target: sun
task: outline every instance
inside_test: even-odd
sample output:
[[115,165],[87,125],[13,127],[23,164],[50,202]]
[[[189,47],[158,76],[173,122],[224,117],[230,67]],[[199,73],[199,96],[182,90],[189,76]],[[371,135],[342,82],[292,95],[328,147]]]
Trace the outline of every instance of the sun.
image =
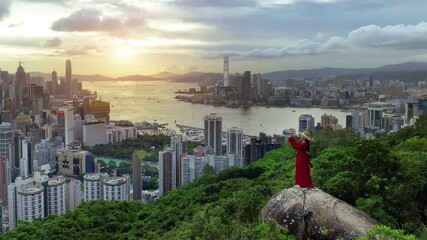
[[126,58],[128,57],[132,54],[132,50],[128,48],[123,48],[124,47],[120,48],[117,48],[115,53],[116,53],[117,56],[122,58]]

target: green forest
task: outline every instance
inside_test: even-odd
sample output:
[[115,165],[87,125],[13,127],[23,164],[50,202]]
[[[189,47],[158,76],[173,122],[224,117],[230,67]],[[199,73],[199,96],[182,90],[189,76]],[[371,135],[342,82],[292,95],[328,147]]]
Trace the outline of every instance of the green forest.
[[[209,168],[202,177],[188,185],[167,193],[154,204],[147,206],[133,201],[125,202],[112,202],[98,201],[81,204],[77,210],[58,217],[51,216],[43,220],[30,223],[21,222],[15,230],[4,235],[1,239],[213,239],[296,239],[285,230],[277,228],[274,224],[260,222],[260,210],[273,195],[283,189],[294,186],[295,151],[286,143],[282,148],[268,152],[265,157],[243,168],[230,168],[215,175]],[[405,128],[382,139],[366,140],[358,138],[353,131],[346,129],[335,131],[328,129],[315,136],[317,140],[312,146],[311,154],[314,167],[312,171],[313,180],[317,187],[345,201],[366,212],[381,222],[365,239],[427,239],[427,117],[421,117],[414,126]]]

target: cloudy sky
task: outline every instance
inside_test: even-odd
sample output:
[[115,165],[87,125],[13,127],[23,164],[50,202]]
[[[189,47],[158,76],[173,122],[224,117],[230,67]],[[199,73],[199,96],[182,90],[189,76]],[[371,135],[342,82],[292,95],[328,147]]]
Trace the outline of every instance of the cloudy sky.
[[230,55],[230,72],[249,70],[254,72],[325,67],[373,67],[407,61],[427,61],[427,1],[423,0],[225,0],[0,0],[0,69],[15,72],[20,58],[26,71],[37,71],[50,72],[55,69],[60,75],[64,73],[66,59],[71,59],[74,73],[89,74],[101,74],[114,77],[135,74],[152,74],[167,70],[174,72],[202,71],[221,72],[223,55]]

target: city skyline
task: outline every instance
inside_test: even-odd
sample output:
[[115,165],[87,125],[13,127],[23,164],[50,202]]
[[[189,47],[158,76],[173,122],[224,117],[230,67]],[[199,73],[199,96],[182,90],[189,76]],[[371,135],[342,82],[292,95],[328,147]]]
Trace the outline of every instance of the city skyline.
[[66,0],[54,1],[5,0],[0,3],[0,49],[2,56],[0,68],[13,73],[16,68],[20,57],[27,72],[35,71],[50,72],[56,70],[60,76],[65,75],[64,61],[71,58],[76,74],[101,74],[114,77],[133,74],[149,75],[164,71],[179,73],[192,71],[221,72],[223,56],[230,56],[230,73],[251,69],[255,72],[326,67],[375,67],[407,61],[427,61],[427,24],[422,16],[427,3],[420,0],[402,1],[387,1],[305,0],[198,1],[184,0],[150,1],[125,0],[115,1],[83,0],[75,1]]

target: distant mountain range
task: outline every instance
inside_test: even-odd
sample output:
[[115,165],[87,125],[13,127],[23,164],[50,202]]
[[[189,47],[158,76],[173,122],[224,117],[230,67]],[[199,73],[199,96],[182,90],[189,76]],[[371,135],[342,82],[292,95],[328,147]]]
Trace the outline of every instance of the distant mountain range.
[[[356,75],[370,75],[374,74],[376,78],[393,78],[405,80],[424,80],[427,76],[427,62],[406,62],[404,63],[387,65],[377,68],[333,68],[329,67],[317,69],[291,70],[270,72],[262,74],[262,77],[274,81],[290,79],[302,79]],[[97,74],[95,75],[86,75],[74,74],[72,78],[76,78],[82,81],[145,81],[168,80],[176,82],[191,82],[198,83],[202,85],[212,85],[216,82],[222,80],[222,73],[191,72],[184,74],[177,74],[170,72],[161,72],[159,73],[147,76],[143,75],[132,75],[115,78],[105,76]],[[30,72],[31,76],[39,76],[50,81],[51,78],[51,74],[39,72]]]

